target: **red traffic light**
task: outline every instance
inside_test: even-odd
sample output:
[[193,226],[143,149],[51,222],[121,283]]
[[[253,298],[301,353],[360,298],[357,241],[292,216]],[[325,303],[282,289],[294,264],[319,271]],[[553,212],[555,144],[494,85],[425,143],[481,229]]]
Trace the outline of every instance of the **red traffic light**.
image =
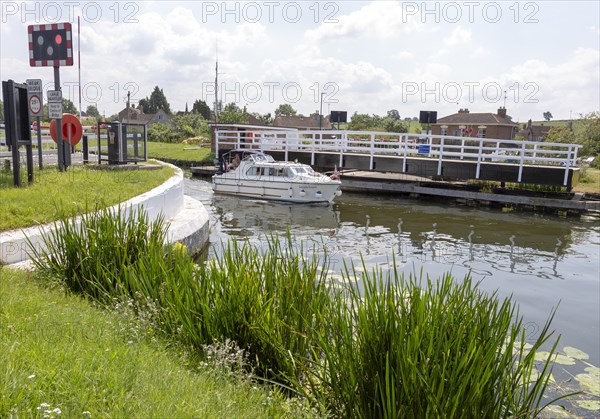
[[62,43],[62,36],[59,34],[58,33],[55,37],[55,43],[59,45]]

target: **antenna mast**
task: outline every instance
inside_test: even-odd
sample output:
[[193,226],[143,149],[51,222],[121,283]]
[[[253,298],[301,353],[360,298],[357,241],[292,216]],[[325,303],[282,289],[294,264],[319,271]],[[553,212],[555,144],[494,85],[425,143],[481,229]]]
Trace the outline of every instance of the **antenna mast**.
[[215,74],[215,100],[214,104],[215,122],[218,123],[218,44],[216,41],[216,53]]

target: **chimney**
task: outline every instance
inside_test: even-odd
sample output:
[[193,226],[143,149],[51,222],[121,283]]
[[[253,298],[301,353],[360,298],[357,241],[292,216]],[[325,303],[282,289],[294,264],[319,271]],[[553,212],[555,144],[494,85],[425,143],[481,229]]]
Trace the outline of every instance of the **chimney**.
[[468,115],[469,111],[468,108],[462,109],[463,108],[459,109],[458,113],[460,114],[461,113],[467,113]]
[[532,120],[530,119],[529,119],[527,124],[527,128],[530,129],[531,129],[532,124]]
[[497,114],[499,117],[506,118],[507,112],[506,113],[506,109],[503,105],[502,107],[498,108]]

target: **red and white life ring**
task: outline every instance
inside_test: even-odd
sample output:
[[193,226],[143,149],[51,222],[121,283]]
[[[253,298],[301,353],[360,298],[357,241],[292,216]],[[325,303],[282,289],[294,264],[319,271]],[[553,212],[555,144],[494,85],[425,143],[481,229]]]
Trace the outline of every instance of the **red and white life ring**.
[[[68,113],[64,113],[61,121],[62,131],[62,138],[65,142],[69,140],[69,133],[70,135],[70,145],[74,146],[79,143],[82,137],[83,131],[82,125],[78,118],[73,115]],[[50,134],[53,140],[57,143],[57,135],[56,120],[52,119],[50,123]]]

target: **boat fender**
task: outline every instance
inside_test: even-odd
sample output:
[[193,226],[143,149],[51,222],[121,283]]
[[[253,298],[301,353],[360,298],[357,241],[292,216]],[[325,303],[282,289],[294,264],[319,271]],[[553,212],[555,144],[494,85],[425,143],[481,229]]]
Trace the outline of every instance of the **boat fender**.
[[292,187],[289,187],[288,191],[290,199],[293,195],[293,191]]
[[305,193],[304,189],[302,189],[299,194],[301,196],[299,197],[304,197],[306,195],[306,191]]
[[342,195],[342,191],[341,190],[337,190],[336,192],[336,196],[338,196],[338,197]]
[[317,191],[315,194],[315,196],[318,200],[319,199],[323,196],[322,195],[321,191]]

